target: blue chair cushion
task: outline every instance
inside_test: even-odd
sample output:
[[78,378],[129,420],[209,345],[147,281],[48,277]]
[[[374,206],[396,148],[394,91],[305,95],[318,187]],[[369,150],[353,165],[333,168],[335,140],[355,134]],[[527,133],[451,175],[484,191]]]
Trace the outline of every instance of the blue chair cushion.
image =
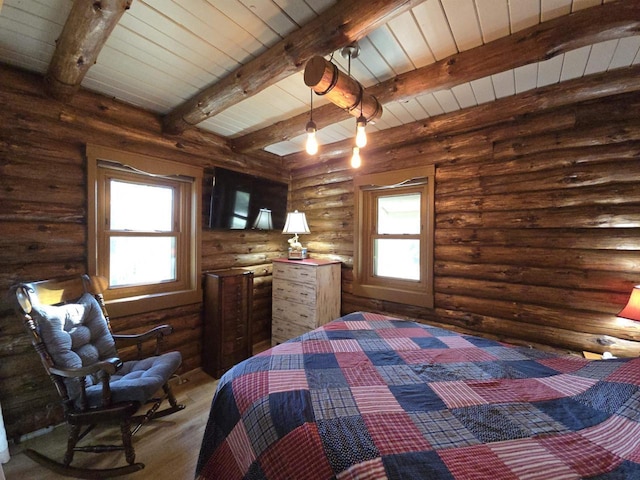
[[[32,316],[37,325],[38,332],[46,346],[55,366],[62,368],[77,368],[90,365],[96,362],[118,356],[114,341],[101,308],[93,295],[86,293],[77,302],[60,305],[38,305],[33,307]],[[109,379],[112,392],[112,402],[136,401],[143,405],[161,388],[181,364],[181,354],[176,351],[136,361],[128,361]],[[85,384],[89,406],[102,406],[102,385],[97,376],[88,376],[85,380]],[[64,379],[69,397],[73,400],[76,406],[80,407],[81,379]]]
[[[86,293],[76,302],[60,305],[34,305],[31,315],[37,326],[37,330],[51,357],[55,366],[61,368],[78,368],[91,365],[95,362],[117,356],[115,344],[100,306],[93,295]],[[77,399],[81,391],[80,379],[64,379],[68,394],[71,399]],[[87,376],[84,385],[92,385],[98,380]]]
[[[123,366],[110,378],[110,384],[113,402],[134,401],[144,404],[167,382],[180,365],[182,360],[180,352],[174,351],[157,356],[149,357],[141,360],[124,362]],[[102,389],[100,385],[95,385],[87,388],[87,398],[90,406],[98,406],[102,404]]]
[[47,348],[56,366],[66,368],[76,368],[90,365],[100,360],[117,356],[114,340],[110,332],[100,306],[95,298],[90,294],[86,293],[75,303],[59,305],[45,305],[33,306],[32,317],[37,321],[38,331]]

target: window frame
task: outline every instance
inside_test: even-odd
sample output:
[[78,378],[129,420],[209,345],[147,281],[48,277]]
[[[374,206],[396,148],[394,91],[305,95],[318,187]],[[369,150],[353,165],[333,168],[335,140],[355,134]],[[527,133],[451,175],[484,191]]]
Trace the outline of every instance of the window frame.
[[[122,236],[122,232],[108,230],[108,218],[110,205],[109,186],[111,179],[129,181],[139,184],[170,186],[174,192],[174,197],[179,203],[173,205],[174,221],[171,236],[176,235],[176,281],[112,288],[107,289],[104,294],[111,316],[116,317],[152,311],[200,302],[202,295],[200,276],[200,209],[203,169],[198,167],[140,154],[129,153],[107,147],[86,145],[88,181],[88,271],[90,275],[99,275],[109,278],[109,256],[111,235]],[[144,236],[145,232],[137,231],[130,236]]]
[[[354,179],[354,202],[355,212],[354,241],[353,292],[359,296],[430,308],[434,306],[433,269],[435,177],[435,166],[425,166],[360,176]],[[420,239],[420,280],[413,280],[378,276],[374,275],[374,242],[376,238]],[[421,192],[421,223],[420,234],[386,235],[379,235],[376,229],[377,207],[377,198],[384,196],[392,196],[414,192]]]

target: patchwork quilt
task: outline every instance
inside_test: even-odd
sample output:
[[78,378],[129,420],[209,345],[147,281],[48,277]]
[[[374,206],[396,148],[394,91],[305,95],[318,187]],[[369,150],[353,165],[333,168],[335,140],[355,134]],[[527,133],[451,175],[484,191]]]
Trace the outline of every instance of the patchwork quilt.
[[640,479],[640,359],[588,360],[519,347],[381,315],[358,311],[239,363],[221,378],[212,403],[196,470],[197,479],[469,479]]

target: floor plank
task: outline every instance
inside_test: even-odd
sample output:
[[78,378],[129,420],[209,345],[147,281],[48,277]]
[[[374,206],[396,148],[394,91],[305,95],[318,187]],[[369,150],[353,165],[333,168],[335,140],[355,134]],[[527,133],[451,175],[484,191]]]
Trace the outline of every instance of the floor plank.
[[[147,465],[141,472],[119,477],[124,480],[139,480],[143,479],[164,480],[180,480],[193,478],[200,446],[217,381],[200,370],[196,369],[172,381],[172,386],[179,402],[187,406],[184,410],[154,421],[142,428],[134,437],[134,445],[136,452],[136,460]],[[59,480],[68,478],[48,471],[28,458],[24,453],[24,449],[31,448],[58,461],[62,458],[65,449],[67,432],[66,425],[60,425],[50,432],[17,445],[10,445],[11,460],[2,466],[7,480],[22,479]],[[125,464],[122,453],[115,452],[106,454],[76,453],[75,465],[93,468],[108,468]],[[90,433],[87,438],[92,437],[104,443],[118,439],[120,430],[116,427],[107,433],[102,432]]]

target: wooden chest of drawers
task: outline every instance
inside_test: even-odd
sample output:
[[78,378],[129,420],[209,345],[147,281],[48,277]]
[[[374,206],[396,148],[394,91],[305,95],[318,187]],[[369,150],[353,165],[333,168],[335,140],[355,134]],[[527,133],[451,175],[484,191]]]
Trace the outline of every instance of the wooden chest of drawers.
[[253,290],[253,272],[236,269],[206,273],[205,278],[202,359],[202,366],[204,371],[215,378],[219,378],[224,372],[239,362],[252,355],[251,320],[251,313]]
[[276,259],[273,264],[272,303],[272,346],[280,343],[323,325],[340,316],[341,274],[341,262],[336,262],[312,259],[298,260]]

